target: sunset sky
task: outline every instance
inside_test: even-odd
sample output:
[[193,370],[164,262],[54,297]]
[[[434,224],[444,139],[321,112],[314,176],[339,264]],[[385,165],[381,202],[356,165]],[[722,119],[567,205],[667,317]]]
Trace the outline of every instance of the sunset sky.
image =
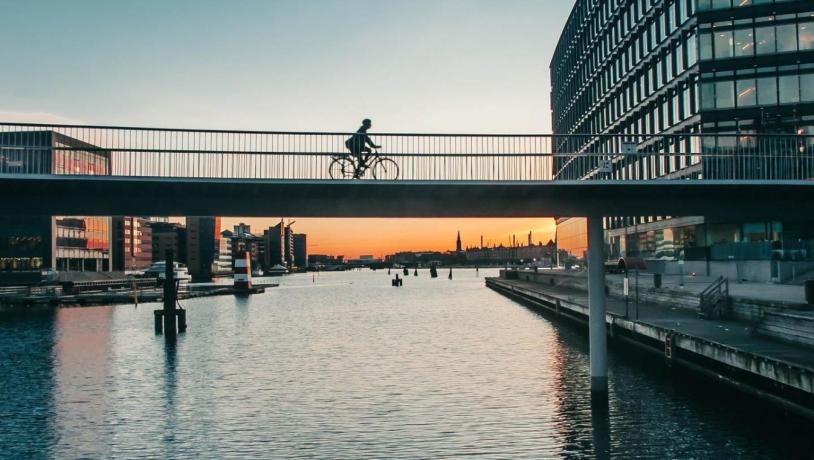
[[[362,254],[369,254],[379,257],[402,250],[454,250],[457,231],[461,231],[462,246],[479,246],[481,234],[485,245],[509,245],[513,233],[521,244],[526,244],[528,232],[532,231],[533,243],[545,243],[554,238],[554,223],[552,219],[348,219],[333,219],[293,218],[295,232],[308,234],[308,252],[312,254],[323,254],[342,255],[355,258]],[[252,232],[262,235],[262,229],[279,223],[279,219],[246,219],[222,218],[222,227],[229,230],[240,221],[252,225]]]
[[[147,0],[135,2],[91,0],[27,2],[0,0],[4,19],[0,34],[2,62],[14,62],[15,72],[0,72],[0,120],[182,128],[353,131],[364,117],[373,118],[373,132],[550,133],[548,65],[561,29],[574,2],[557,0],[501,0],[393,1],[353,0],[275,1]],[[553,239],[553,223],[550,219],[385,220],[363,219],[298,219],[297,231],[309,233],[309,251],[355,256],[363,252],[381,255],[399,249],[452,249],[456,230],[461,230],[465,245],[475,245],[482,233],[485,240],[506,244],[513,232],[522,242],[533,229],[535,241]],[[247,222],[259,228],[275,220]],[[229,229],[236,220],[224,219],[224,227]]]

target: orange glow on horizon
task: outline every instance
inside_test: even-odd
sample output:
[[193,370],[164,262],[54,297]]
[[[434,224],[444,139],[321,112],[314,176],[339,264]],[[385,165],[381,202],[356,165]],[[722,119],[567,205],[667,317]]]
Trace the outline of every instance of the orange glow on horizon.
[[[481,234],[485,246],[509,246],[513,234],[520,245],[526,245],[528,232],[532,231],[533,243],[545,243],[554,238],[555,223],[552,218],[515,218],[507,219],[471,218],[466,219],[368,218],[302,218],[293,217],[285,219],[296,221],[293,226],[295,232],[307,234],[308,254],[343,255],[347,258],[355,258],[363,254],[380,257],[400,251],[419,251],[424,250],[441,251],[454,250],[457,232],[461,231],[462,248],[479,246]],[[280,222],[280,218],[223,218],[222,220],[222,230],[232,230],[233,226],[241,222],[251,225],[252,233],[261,236],[264,230]]]

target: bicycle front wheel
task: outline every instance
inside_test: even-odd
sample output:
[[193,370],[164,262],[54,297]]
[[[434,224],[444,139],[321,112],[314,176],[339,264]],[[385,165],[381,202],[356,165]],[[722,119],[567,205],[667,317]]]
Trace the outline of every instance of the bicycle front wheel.
[[379,180],[395,180],[399,178],[399,167],[394,160],[387,158],[380,159],[371,167],[373,178]]
[[354,163],[349,158],[336,158],[330,163],[329,170],[330,179],[351,179],[354,177],[355,167]]

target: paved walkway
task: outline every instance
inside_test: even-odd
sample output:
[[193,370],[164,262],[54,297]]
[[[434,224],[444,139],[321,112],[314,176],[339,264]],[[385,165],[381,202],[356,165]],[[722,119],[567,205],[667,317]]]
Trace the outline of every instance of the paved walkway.
[[[814,352],[809,348],[777,341],[752,334],[750,324],[733,320],[707,320],[698,318],[696,311],[684,308],[670,307],[654,304],[638,303],[638,313],[634,302],[629,302],[627,309],[629,318],[645,323],[674,330],[678,332],[725,345],[748,352],[784,361],[814,370]],[[501,279],[500,281],[552,296],[588,307],[588,293],[584,291],[547,285],[526,281]],[[624,316],[626,311],[625,301],[607,297],[606,302],[608,312]]]
[[[799,285],[745,282],[740,283],[730,280],[729,291],[731,296],[741,297],[770,302],[777,302],[801,304],[805,304],[804,286]],[[678,290],[684,290],[697,294],[712,283],[716,278],[702,276],[694,277],[686,275],[682,276],[676,275],[663,275],[662,286],[669,289]],[[641,286],[653,286],[653,273],[641,273],[640,278]],[[617,274],[607,274],[608,279],[621,279],[625,275]],[[631,279],[635,276],[631,274]]]

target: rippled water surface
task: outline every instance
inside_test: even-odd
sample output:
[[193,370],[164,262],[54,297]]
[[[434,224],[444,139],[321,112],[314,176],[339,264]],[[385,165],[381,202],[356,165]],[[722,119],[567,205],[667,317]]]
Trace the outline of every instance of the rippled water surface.
[[769,457],[806,457],[811,426],[761,406],[744,411],[750,400],[706,382],[681,378],[664,370],[660,363],[624,348],[611,350],[609,402],[592,408],[589,392],[587,338],[575,330],[552,322],[484,287],[483,277],[492,271],[457,270],[453,279],[408,276],[403,288],[391,288],[386,271],[291,275],[281,279],[282,286],[246,299],[227,296],[184,301],[190,327],[173,348],[153,334],[152,311],[157,305],[62,309],[46,314],[2,314],[0,322],[0,458],[458,458],[466,456],[517,458],[620,456],[652,458]]

